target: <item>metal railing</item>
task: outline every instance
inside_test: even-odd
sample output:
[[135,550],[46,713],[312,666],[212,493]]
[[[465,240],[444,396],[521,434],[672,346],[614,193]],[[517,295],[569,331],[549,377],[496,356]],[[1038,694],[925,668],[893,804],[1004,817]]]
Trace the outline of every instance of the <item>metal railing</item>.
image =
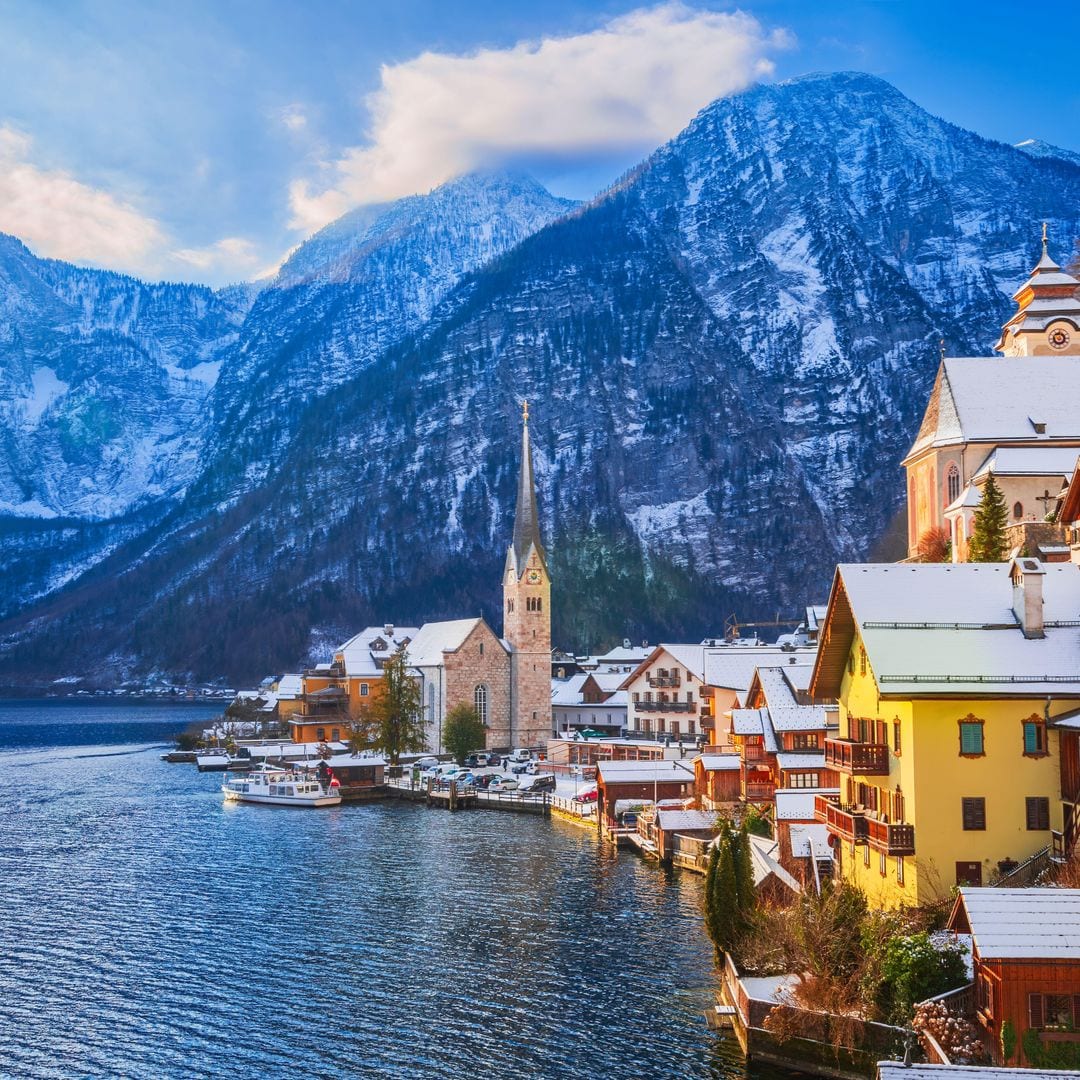
[[857,742],[849,739],[825,738],[825,760],[827,766],[844,772],[865,775],[887,775],[889,771],[889,748],[885,744]]

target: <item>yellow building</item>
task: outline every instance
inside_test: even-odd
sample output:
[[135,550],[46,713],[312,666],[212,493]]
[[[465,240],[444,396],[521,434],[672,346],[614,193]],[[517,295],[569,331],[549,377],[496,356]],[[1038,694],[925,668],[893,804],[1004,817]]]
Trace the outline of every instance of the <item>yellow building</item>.
[[840,798],[817,797],[816,816],[827,825],[839,875],[861,887],[878,907],[926,903],[944,896],[957,884],[988,885],[1007,867],[1045,849],[1064,828],[1057,720],[1076,710],[1080,690],[1080,567],[1021,558],[1010,564],[841,565],[837,570],[810,688],[815,699],[839,701],[839,733],[825,741],[826,763],[840,774]]

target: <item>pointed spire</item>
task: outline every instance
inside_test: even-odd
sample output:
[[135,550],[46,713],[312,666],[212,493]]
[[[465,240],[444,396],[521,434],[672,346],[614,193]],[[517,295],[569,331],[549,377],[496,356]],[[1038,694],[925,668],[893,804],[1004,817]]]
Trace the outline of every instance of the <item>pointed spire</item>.
[[543,563],[545,556],[540,534],[540,521],[536,497],[528,422],[528,404],[526,400],[523,404],[522,456],[517,496],[512,548],[516,561],[517,572],[521,573],[527,560],[530,546],[535,546],[538,555]]

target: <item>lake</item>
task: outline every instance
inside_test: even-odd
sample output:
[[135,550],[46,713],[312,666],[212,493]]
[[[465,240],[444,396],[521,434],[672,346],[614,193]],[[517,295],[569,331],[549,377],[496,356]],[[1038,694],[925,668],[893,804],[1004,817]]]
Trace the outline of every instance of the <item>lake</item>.
[[706,1030],[701,1014],[714,999],[714,972],[700,917],[700,880],[600,846],[592,833],[555,820],[485,811],[454,814],[400,802],[346,805],[319,811],[223,804],[218,776],[158,760],[170,734],[220,710],[210,706],[0,702],[0,1074],[24,1077],[338,1077],[342,1076],[590,1078],[781,1077],[780,1071],[746,1070],[733,1042]]

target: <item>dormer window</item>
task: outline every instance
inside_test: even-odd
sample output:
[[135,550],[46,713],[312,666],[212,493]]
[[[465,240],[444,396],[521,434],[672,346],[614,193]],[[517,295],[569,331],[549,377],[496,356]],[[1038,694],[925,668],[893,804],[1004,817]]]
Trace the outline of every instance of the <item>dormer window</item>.
[[1029,420],[1036,434],[1042,435],[1046,435],[1047,423],[1044,421],[1039,421],[1029,417]]

